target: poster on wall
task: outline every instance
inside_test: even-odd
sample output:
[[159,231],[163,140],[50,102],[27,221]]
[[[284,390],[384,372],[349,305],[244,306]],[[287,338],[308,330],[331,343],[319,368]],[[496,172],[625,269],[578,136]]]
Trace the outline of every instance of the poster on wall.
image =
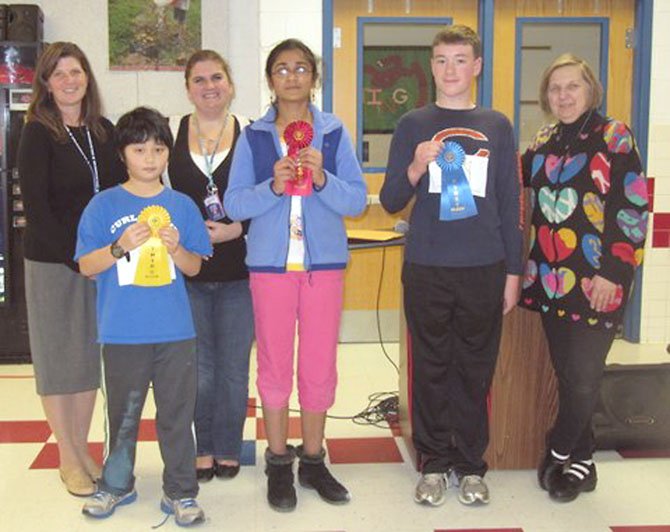
[[111,70],[182,70],[188,58],[193,52],[201,48],[201,0],[108,0],[109,34],[109,61]]
[[363,134],[392,133],[399,118],[406,112],[423,106],[435,99],[435,91],[430,66],[431,50],[430,46],[364,46],[363,51]]

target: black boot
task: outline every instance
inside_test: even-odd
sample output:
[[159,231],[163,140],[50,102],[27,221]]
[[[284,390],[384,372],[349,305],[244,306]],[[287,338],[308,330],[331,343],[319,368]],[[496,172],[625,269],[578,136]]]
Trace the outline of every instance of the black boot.
[[540,486],[543,490],[550,491],[552,487],[561,475],[563,473],[563,469],[567,462],[567,460],[561,460],[556,458],[552,453],[550,448],[546,452],[544,457],[538,468],[538,479]]
[[289,445],[286,454],[282,455],[276,455],[266,448],[265,457],[266,465],[265,472],[268,478],[267,487],[267,499],[270,506],[275,510],[282,512],[289,512],[295,509],[297,503],[296,492],[294,486],[294,476],[292,468],[296,456],[294,447]]
[[332,504],[346,504],[351,498],[348,490],[333,477],[326,467],[324,462],[325,452],[322,448],[320,455],[305,455],[302,445],[297,448],[297,453],[300,459],[298,472],[299,482],[302,487],[316,490],[320,497],[325,501]]
[[576,461],[571,463],[562,475],[560,475],[550,490],[550,497],[554,500],[561,502],[570,502],[577,498],[581,492],[589,492],[595,490],[597,483],[597,476],[595,464],[588,465],[580,461]]

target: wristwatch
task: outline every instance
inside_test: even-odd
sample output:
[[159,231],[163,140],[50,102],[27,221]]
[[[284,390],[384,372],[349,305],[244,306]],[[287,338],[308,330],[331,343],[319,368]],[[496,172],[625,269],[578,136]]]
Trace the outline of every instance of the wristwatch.
[[111,244],[110,249],[111,255],[116,259],[120,259],[124,256],[126,252],[124,250],[118,243],[118,239]]

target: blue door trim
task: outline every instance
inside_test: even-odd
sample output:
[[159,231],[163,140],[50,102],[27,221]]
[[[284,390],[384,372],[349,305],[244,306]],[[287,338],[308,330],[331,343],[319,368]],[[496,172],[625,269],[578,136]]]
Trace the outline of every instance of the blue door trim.
[[482,44],[482,57],[483,63],[478,85],[478,102],[480,106],[488,108],[492,107],[493,77],[493,51],[494,29],[494,0],[480,0],[478,17],[479,25],[478,30]]
[[[634,62],[632,116],[631,127],[634,133],[640,156],[642,160],[643,168],[647,168],[648,152],[648,130],[649,126],[651,71],[653,6],[653,0],[637,0],[636,5],[635,49]],[[633,289],[624,317],[624,338],[629,341],[639,343],[641,336],[642,280],[642,265],[635,273]]]
[[333,0],[323,0],[322,7],[322,107],[325,112],[333,112],[333,59],[334,55],[333,46],[334,19],[333,10]]

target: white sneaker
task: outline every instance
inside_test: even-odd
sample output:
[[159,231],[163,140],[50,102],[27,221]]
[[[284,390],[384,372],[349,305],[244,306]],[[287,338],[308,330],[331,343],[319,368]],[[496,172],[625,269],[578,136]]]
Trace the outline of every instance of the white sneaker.
[[434,506],[438,506],[444,503],[446,499],[446,490],[448,486],[448,482],[446,474],[442,473],[426,473],[420,477],[415,489],[414,500],[420,504],[426,504]]
[[460,479],[459,486],[459,501],[466,505],[471,505],[477,503],[488,504],[490,501],[489,489],[481,476],[477,475],[466,475]]
[[170,515],[174,514],[176,524],[183,527],[194,525],[203,522],[205,518],[204,512],[199,506],[195,498],[171,499],[165,494],[161,501],[161,508],[163,512]]
[[117,506],[126,505],[134,502],[137,498],[137,492],[134,490],[123,495],[115,495],[106,491],[98,490],[91,498],[87,500],[82,509],[82,513],[88,516],[101,519],[111,516],[114,512]]

